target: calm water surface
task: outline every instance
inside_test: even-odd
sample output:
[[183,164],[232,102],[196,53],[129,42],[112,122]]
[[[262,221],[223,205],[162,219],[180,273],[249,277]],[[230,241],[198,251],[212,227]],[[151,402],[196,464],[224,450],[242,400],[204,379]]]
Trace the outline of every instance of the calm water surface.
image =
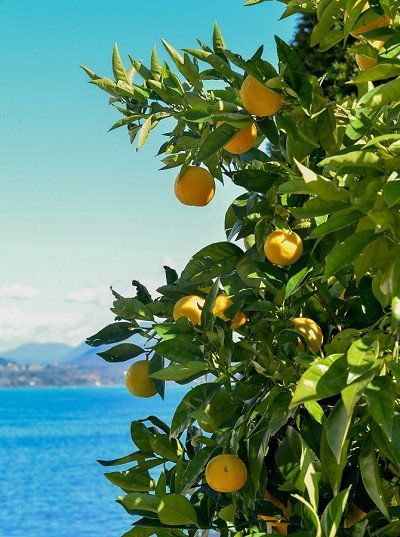
[[130,421],[153,414],[168,422],[176,405],[184,395],[186,389],[174,387],[168,389],[165,403],[158,398],[147,399],[136,399],[129,395],[124,388],[68,388],[0,389],[0,537],[119,537],[130,528],[130,518],[114,500],[120,491],[101,475],[105,470],[95,461],[124,455],[134,451],[129,432]]

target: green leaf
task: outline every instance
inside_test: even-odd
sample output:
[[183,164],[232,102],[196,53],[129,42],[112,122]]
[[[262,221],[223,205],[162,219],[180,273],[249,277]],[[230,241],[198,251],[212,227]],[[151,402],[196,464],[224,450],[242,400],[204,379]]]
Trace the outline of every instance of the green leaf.
[[166,381],[181,381],[207,373],[207,365],[200,361],[190,361],[179,364],[173,364],[150,375],[150,377]]
[[122,537],[150,537],[154,534],[154,529],[152,528],[146,528],[138,526],[139,527],[134,527],[130,530],[122,535]]
[[383,193],[385,200],[388,205],[388,207],[392,207],[400,203],[400,180],[394,180],[386,183],[383,189]]
[[120,298],[113,302],[113,306],[111,310],[116,316],[130,321],[137,320],[144,320],[151,321],[154,319],[153,315],[148,307],[136,298]]
[[393,427],[394,409],[395,396],[391,377],[387,376],[380,376],[373,379],[364,392],[370,412],[374,420],[381,428],[389,440],[391,440]]
[[226,48],[226,44],[221,32],[221,31],[216,21],[214,22],[213,37],[213,48],[215,53],[218,54],[223,54],[223,53]]
[[180,283],[189,283],[193,285],[209,282],[210,280],[223,274],[226,274],[232,271],[243,254],[243,251],[237,246],[231,243],[225,242],[218,242],[205,247],[195,254],[190,260],[183,271],[180,278]]
[[328,201],[316,197],[311,199],[310,199],[304,203],[303,207],[299,208],[288,208],[289,212],[296,218],[299,219],[315,217],[327,215],[334,212],[349,208],[345,202],[332,200]]
[[204,140],[196,156],[196,160],[199,162],[203,162],[209,158],[223,148],[227,142],[233,138],[237,132],[237,129],[227,123],[223,123],[213,130],[209,134]]
[[267,193],[275,183],[277,183],[283,176],[283,171],[281,166],[272,163],[268,163],[267,169],[254,170],[250,169],[239,170],[232,174],[232,179],[235,184],[243,187],[250,191],[263,193]]
[[335,232],[348,226],[358,221],[363,215],[360,211],[354,211],[352,212],[340,215],[336,215],[330,216],[328,220],[322,223],[316,227],[312,230],[309,236],[313,238],[321,237],[329,233]]
[[118,47],[116,42],[114,46],[112,58],[112,66],[115,79],[118,83],[120,80],[128,84],[130,84],[122,61],[119,52]]
[[150,442],[151,434],[150,430],[139,420],[131,421],[131,429],[130,427],[131,437],[133,442],[141,452],[148,453],[152,453],[152,450]]
[[335,537],[339,528],[341,519],[345,510],[350,492],[351,486],[342,491],[334,498],[329,503],[326,507],[322,515],[321,520],[322,529],[323,529],[325,537]]
[[186,394],[177,408],[172,419],[171,430],[171,437],[178,437],[195,419],[190,416],[191,412],[196,411],[200,409],[204,410],[215,392],[219,389],[217,384],[211,383],[204,383],[193,388]]
[[160,521],[164,524],[169,525],[184,525],[186,526],[197,525],[198,519],[195,509],[191,503],[186,497],[179,494],[172,493],[166,495],[161,499],[157,510]]
[[352,343],[347,352],[347,361],[350,369],[348,381],[350,383],[372,369],[375,364],[377,354],[375,346],[371,344],[371,341],[365,338],[361,338]]
[[184,363],[191,361],[196,357],[201,357],[202,353],[198,346],[191,342],[179,337],[175,338],[162,341],[154,346],[153,349],[164,357],[173,362]]
[[326,477],[331,485],[334,496],[339,493],[343,472],[347,462],[347,456],[349,441],[346,441],[342,449],[341,457],[339,463],[332,451],[328,442],[326,429],[324,426],[321,437],[321,446],[320,455],[322,467]]
[[[162,356],[156,352],[155,352],[151,358],[149,364],[149,371],[150,375],[163,368],[164,364],[164,360]],[[162,400],[164,400],[165,394],[165,382],[161,380],[157,379],[153,379],[153,383],[155,387],[157,392],[160,396]]]
[[208,63],[225,78],[233,83],[235,80],[235,75],[230,66],[229,63],[224,60],[218,55],[208,51],[196,49],[183,49],[183,51],[201,61]]
[[374,503],[387,519],[389,519],[389,513],[384,498],[382,486],[380,479],[378,467],[374,452],[374,447],[370,435],[368,435],[361,444],[360,460],[359,461],[362,480],[368,494]]
[[[149,472],[138,467],[135,467],[129,470],[121,472],[111,472],[103,474],[109,481],[115,485],[128,492],[148,492],[154,488],[155,484],[154,480],[150,478]],[[162,464],[163,460],[160,460],[155,463],[157,465]]]
[[358,101],[358,105],[362,105],[373,108],[384,106],[395,101],[400,101],[400,78],[396,79],[381,85],[375,88],[367,93]]
[[309,107],[311,103],[313,89],[303,64],[294,47],[287,44],[277,36],[274,37],[277,45],[277,51],[279,60],[285,67],[283,73],[284,78],[298,95],[304,107]]
[[334,354],[325,358],[319,359],[311,365],[307,371],[303,374],[297,384],[290,406],[294,407],[306,401],[313,401],[323,399],[338,394],[346,386],[347,372],[346,356],[342,354]]
[[182,446],[178,440],[174,438],[171,440],[167,434],[156,434],[150,437],[150,444],[153,451],[158,455],[169,461],[178,462],[183,452]]
[[289,270],[288,276],[288,280],[285,287],[285,299],[286,299],[295,293],[299,288],[309,272],[311,272],[313,268],[310,264],[309,260],[303,259],[291,266]]
[[141,127],[139,134],[137,148],[139,150],[141,149],[147,140],[150,132],[154,126],[154,116],[152,113],[145,121]]
[[138,281],[133,279],[132,284],[136,289],[137,296],[136,297],[139,301],[145,305],[146,305],[152,302],[152,299],[150,294],[146,287]]
[[119,502],[128,510],[142,510],[147,511],[156,512],[159,507],[161,499],[153,495],[138,492],[134,492],[118,498]]
[[187,492],[198,480],[203,474],[204,469],[207,463],[216,449],[214,446],[205,446],[197,452],[188,464],[183,474],[182,479],[182,492]]
[[296,494],[292,494],[293,498],[297,499],[298,500],[302,503],[303,503],[307,510],[307,512],[310,516],[311,523],[312,523],[315,528],[315,533],[312,533],[313,537],[322,537],[322,530],[317,510],[308,502],[302,497],[300,495]]
[[372,230],[363,230],[365,231],[360,231],[350,236],[342,242],[336,245],[328,255],[326,259],[326,262],[324,274],[324,278],[326,279],[335,274],[341,269],[353,263],[369,243],[376,239],[376,233]]
[[280,445],[276,453],[276,462],[278,467],[284,478],[301,492],[307,490],[310,503],[316,510],[318,503],[318,483],[320,475],[319,472],[319,462],[315,455],[306,443],[298,431],[288,426],[285,441]]
[[86,339],[86,344],[94,347],[98,347],[98,346],[116,343],[127,339],[131,337],[137,329],[131,323],[125,322],[116,322],[107,326],[94,335]]
[[381,159],[375,152],[361,150],[357,151],[349,151],[323,159],[318,166],[325,167],[341,168],[346,167],[370,167],[375,168],[381,166]]
[[364,83],[369,81],[373,81],[380,80],[393,77],[400,75],[400,66],[392,63],[378,63],[378,64],[359,74],[356,78],[352,80],[353,83],[358,84]]
[[342,451],[346,440],[347,435],[351,422],[353,409],[349,412],[342,400],[339,400],[328,416],[325,425],[328,443],[338,464],[340,463]]
[[123,362],[129,360],[138,356],[145,352],[142,348],[134,344],[126,343],[117,345],[106,351],[97,354],[107,362]]
[[149,455],[140,451],[137,451],[126,456],[115,459],[109,460],[98,460],[97,462],[103,466],[112,466],[123,465],[131,462],[144,460],[144,459]]

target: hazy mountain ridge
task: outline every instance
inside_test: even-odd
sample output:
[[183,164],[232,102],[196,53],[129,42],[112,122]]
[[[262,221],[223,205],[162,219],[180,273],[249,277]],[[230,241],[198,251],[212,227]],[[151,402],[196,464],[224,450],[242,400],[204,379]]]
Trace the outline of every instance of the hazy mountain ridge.
[[59,343],[28,343],[0,353],[1,357],[15,361],[21,364],[57,363],[62,363],[64,360],[74,348],[65,344]]
[[[21,386],[56,386],[89,385],[116,385],[124,383],[124,373],[129,366],[131,362],[115,363],[108,363],[96,354],[111,346],[106,346],[93,348],[83,343],[76,348],[61,344],[51,344],[27,344],[0,354],[0,387]],[[131,338],[139,346],[142,342],[142,338],[136,335]],[[33,351],[33,359],[29,361],[27,353],[31,347]],[[50,352],[50,356],[46,353]]]

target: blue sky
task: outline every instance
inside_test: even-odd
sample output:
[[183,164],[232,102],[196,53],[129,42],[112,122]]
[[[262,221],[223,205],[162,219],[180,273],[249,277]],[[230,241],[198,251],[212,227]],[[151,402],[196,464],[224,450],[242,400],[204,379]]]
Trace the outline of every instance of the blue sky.
[[181,269],[192,254],[206,244],[223,239],[223,215],[235,192],[232,186],[220,187],[213,202],[203,209],[180,206],[173,194],[174,171],[159,171],[160,161],[154,156],[161,141],[162,130],[154,131],[151,139],[139,153],[135,152],[124,129],[108,133],[108,129],[119,116],[107,103],[107,96],[89,84],[78,64],[85,64],[105,76],[111,76],[111,55],[114,42],[118,42],[121,54],[146,61],[155,42],[164,58],[160,40],[161,36],[178,48],[196,46],[195,37],[210,42],[213,22],[217,19],[230,49],[248,56],[262,43],[265,47],[265,57],[275,63],[274,33],[289,42],[293,31],[293,19],[278,21],[284,5],[272,1],[252,8],[243,8],[241,0],[227,0],[195,2],[185,1],[137,0],[108,2],[45,0],[39,2],[0,0],[2,75],[0,107],[0,150],[2,194],[0,198],[1,259],[0,270],[0,351],[31,341],[41,342],[56,341],[78,344],[90,333],[112,319],[107,289],[111,285],[126,293],[133,278],[142,280],[153,289],[162,281],[162,265],[166,263]]

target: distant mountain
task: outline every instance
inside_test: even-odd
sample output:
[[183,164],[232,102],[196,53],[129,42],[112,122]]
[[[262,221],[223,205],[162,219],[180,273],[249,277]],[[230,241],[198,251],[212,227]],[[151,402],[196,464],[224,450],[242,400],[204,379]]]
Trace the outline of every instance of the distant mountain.
[[59,343],[48,343],[44,344],[36,343],[28,343],[1,353],[0,354],[3,358],[16,361],[21,364],[30,364],[63,363],[74,347]]
[[[112,345],[102,346],[94,348],[83,343],[76,348],[61,344],[27,344],[6,352],[0,353],[0,387],[9,386],[49,386],[72,385],[112,385],[124,383],[124,373],[132,362],[110,363],[105,361],[96,354],[112,347]],[[144,339],[136,333],[128,341],[142,347],[144,346]]]

